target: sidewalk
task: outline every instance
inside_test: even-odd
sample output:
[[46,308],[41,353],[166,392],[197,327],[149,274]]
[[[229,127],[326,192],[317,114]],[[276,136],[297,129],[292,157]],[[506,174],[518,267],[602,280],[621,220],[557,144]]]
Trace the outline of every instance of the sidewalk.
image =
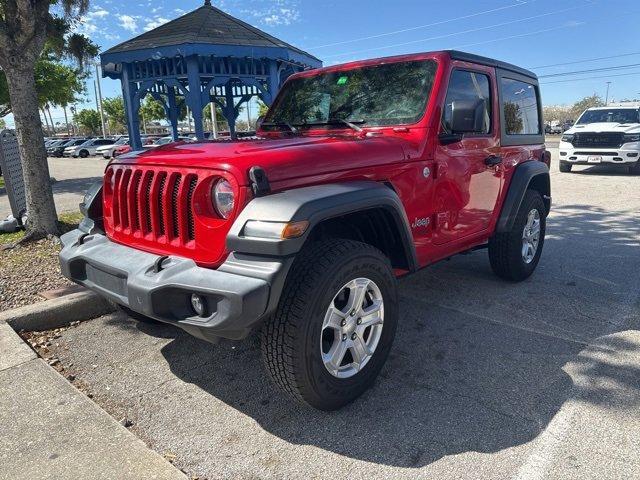
[[128,479],[186,479],[185,475],[159,455],[151,450],[140,440],[80,392],[35,354],[6,323],[0,323],[0,466],[0,479]]

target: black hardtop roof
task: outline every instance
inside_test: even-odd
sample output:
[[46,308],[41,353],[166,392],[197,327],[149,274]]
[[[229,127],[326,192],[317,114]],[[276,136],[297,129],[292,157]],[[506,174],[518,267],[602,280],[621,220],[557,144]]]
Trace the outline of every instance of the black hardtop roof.
[[537,80],[537,75],[531,71],[515,65],[490,58],[465,52],[453,50],[448,50],[446,51],[452,59],[494,67],[513,72]]

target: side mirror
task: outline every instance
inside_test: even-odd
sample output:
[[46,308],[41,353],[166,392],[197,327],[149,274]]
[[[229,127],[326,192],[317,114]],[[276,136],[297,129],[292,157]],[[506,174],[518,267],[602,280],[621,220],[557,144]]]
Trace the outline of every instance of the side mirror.
[[476,99],[474,100],[455,100],[451,105],[450,129],[452,134],[475,133],[484,133],[485,129],[485,121],[486,103],[484,99]]
[[260,115],[256,120],[256,131],[261,129],[262,124],[264,121],[265,117],[264,115]]

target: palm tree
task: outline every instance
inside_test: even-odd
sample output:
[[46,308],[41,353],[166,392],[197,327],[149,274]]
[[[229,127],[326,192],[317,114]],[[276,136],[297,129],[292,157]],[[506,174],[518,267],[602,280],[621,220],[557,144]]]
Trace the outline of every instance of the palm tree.
[[0,66],[6,75],[12,111],[15,122],[25,181],[28,217],[26,239],[39,238],[48,234],[58,235],[57,217],[50,182],[35,80],[35,66],[46,44],[54,51],[77,61],[81,68],[98,53],[98,47],[85,37],[78,34],[69,34],[71,23],[88,10],[90,0],[0,0]]

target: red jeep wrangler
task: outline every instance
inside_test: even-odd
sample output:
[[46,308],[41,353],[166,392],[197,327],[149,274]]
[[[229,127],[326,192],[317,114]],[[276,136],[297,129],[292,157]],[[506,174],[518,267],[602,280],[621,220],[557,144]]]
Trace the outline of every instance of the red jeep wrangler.
[[370,60],[304,72],[290,77],[265,117],[255,140],[175,143],[144,152],[135,152],[116,158],[107,166],[103,184],[90,188],[81,207],[86,216],[79,229],[62,236],[61,266],[65,276],[115,301],[133,315],[173,324],[202,339],[240,339],[261,328],[263,354],[267,369],[277,384],[295,397],[319,409],[336,409],[355,399],[372,384],[386,360],[394,338],[399,312],[396,279],[454,254],[487,246],[493,272],[507,280],[520,281],[532,274],[541,256],[550,204],[549,153],[545,151],[538,81],[532,72],[498,61],[453,50]]

